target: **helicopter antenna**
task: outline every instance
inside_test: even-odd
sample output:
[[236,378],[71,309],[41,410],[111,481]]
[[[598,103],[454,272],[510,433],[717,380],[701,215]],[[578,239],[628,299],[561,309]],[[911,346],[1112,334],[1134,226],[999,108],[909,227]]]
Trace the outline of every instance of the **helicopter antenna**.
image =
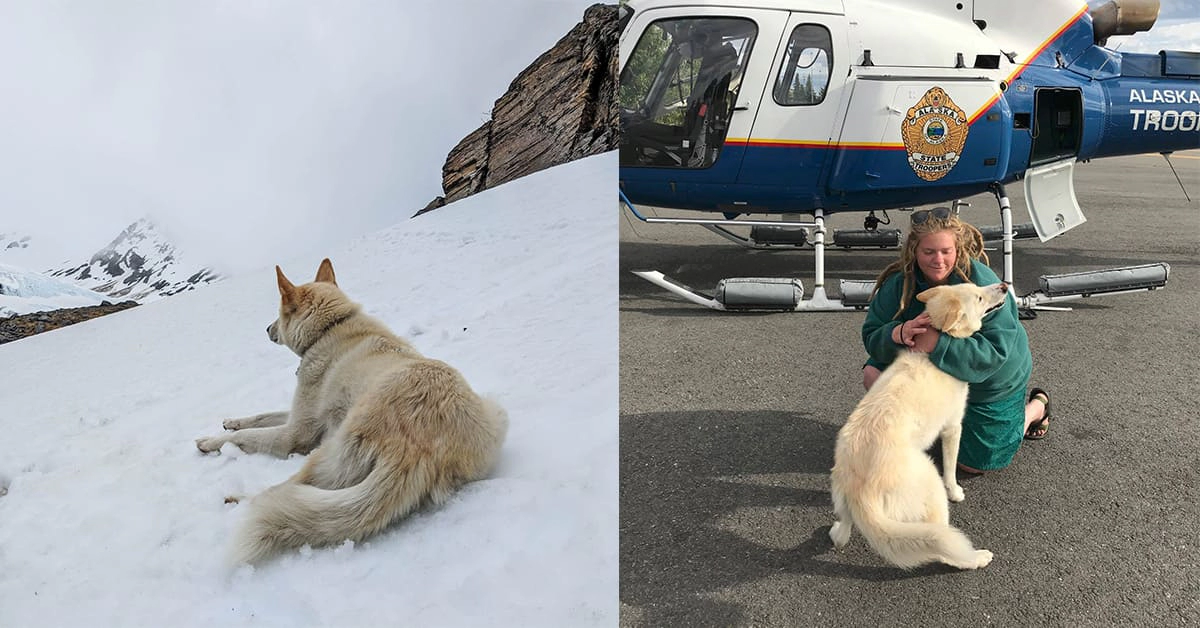
[[[1113,56],[1108,56],[1104,62],[1094,73],[1091,78],[1091,80],[1096,80],[1096,78],[1104,68],[1112,60]],[[1113,53],[1118,53],[1120,48],[1125,42],[1124,40],[1119,42],[1115,48],[1111,49]]]
[[1183,183],[1173,165],[1171,161],[1169,152],[1163,152],[1162,155],[1167,162],[1181,187],[1185,195],[1185,197],[1189,203],[1192,202]]

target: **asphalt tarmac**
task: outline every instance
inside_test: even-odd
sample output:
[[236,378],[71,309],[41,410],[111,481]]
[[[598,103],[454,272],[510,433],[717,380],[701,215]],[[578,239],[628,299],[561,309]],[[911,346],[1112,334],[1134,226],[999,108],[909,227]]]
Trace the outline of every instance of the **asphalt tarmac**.
[[[1163,157],[1152,155],[1104,159],[1077,166],[1075,188],[1088,222],[1051,241],[1017,241],[1015,275],[1018,294],[1036,289],[1038,276],[1154,262],[1170,263],[1170,280],[1163,290],[1074,301],[1072,312],[1044,312],[1026,324],[1034,359],[1032,384],[1052,395],[1053,419],[1045,440],[1024,442],[1010,468],[961,481],[967,500],[951,506],[951,521],[996,558],[983,570],[965,572],[938,565],[904,571],[885,564],[856,532],[848,548],[835,552],[827,534],[833,518],[828,489],[836,433],[861,396],[861,313],[724,314],[691,304],[629,273],[653,268],[700,290],[711,291],[721,277],[800,277],[811,294],[813,251],[750,251],[697,227],[650,225],[622,216],[620,252],[620,510],[621,626],[1200,626],[1200,384],[1200,150],[1172,158],[1193,200],[1189,203]],[[871,280],[899,252],[880,250],[827,253],[826,277]],[[995,198],[982,194],[962,214],[977,226],[1000,224]],[[861,228],[863,213],[832,216],[830,228]],[[1019,184],[1010,186],[1016,222],[1028,222]],[[906,226],[908,213],[890,211],[893,226]],[[991,266],[1002,270],[1000,251],[993,251]]]

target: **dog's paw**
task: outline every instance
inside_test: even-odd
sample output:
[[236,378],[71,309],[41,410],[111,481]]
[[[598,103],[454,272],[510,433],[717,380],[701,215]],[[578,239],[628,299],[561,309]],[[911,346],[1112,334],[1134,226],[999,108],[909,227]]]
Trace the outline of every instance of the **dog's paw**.
[[982,568],[990,564],[993,558],[993,553],[987,550],[977,549],[961,555],[955,556],[948,560],[943,559],[946,563],[959,569],[968,570],[972,570]]
[[830,538],[836,548],[842,548],[848,543],[850,536],[850,527],[841,521],[836,521],[832,526],[829,533]]
[[950,502],[962,502],[965,498],[965,494],[963,488],[956,484],[947,488],[947,495]]
[[225,443],[224,439],[217,437],[212,437],[208,438],[200,438],[195,441],[197,448],[204,454],[215,452],[219,453],[221,446]]

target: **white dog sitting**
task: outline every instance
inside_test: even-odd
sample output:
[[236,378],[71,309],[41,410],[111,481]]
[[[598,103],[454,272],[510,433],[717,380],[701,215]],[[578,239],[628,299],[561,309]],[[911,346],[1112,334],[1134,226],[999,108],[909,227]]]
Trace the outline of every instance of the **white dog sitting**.
[[[880,376],[854,410],[838,434],[831,480],[836,521],[829,532],[835,547],[845,547],[856,523],[874,550],[891,563],[906,569],[938,561],[963,569],[975,569],[988,565],[993,553],[975,548],[963,532],[949,524],[948,500],[961,501],[965,495],[956,480],[956,463],[969,385],[934,367],[925,353],[905,350]],[[916,295],[925,305],[934,327],[951,336],[965,339],[980,329],[985,313],[1003,305],[1009,288],[1004,282],[983,287],[964,283],[951,286],[937,286]],[[925,452],[940,435],[942,442],[943,473],[940,481],[932,459]]]

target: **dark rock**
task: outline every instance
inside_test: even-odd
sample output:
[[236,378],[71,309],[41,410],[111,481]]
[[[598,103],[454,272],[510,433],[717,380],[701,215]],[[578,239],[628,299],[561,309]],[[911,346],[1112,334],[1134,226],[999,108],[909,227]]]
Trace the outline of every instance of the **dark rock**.
[[198,284],[202,282],[210,281],[217,276],[208,269],[202,269],[189,277],[186,281],[187,284]]
[[444,196],[438,196],[431,201],[422,209],[415,214],[414,217],[441,207],[445,205],[446,201]]
[[[489,121],[463,139],[449,154],[443,168],[444,204],[546,168],[618,148],[619,132],[616,98],[618,53],[617,6],[598,4],[586,9],[583,20],[553,47],[517,76],[505,94],[496,101]],[[420,214],[433,208],[427,206]]]
[[29,314],[0,319],[0,344],[69,325],[137,306],[137,302],[129,301],[113,304],[106,301],[101,305],[76,308],[70,308]]
[[448,202],[474,194],[486,188],[485,184],[487,176],[492,121],[489,121],[475,131],[467,135],[449,154],[443,166],[443,199]]

